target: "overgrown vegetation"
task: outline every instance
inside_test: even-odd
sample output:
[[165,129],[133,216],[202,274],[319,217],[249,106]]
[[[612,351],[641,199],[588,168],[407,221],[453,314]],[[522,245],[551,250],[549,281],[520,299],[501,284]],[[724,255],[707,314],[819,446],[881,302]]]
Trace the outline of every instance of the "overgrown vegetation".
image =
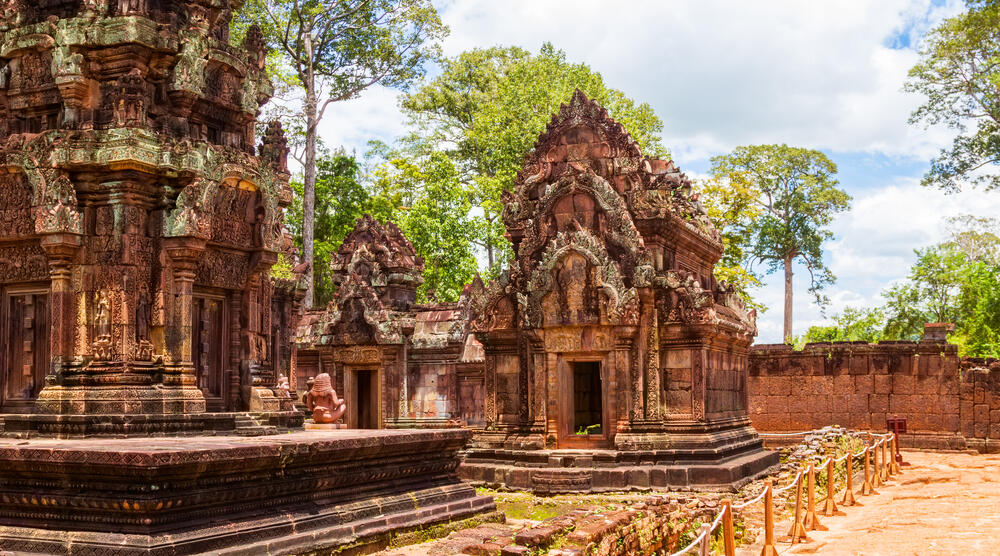
[[917,260],[911,268],[906,279],[890,286],[882,292],[883,304],[875,307],[848,308],[834,318],[834,325],[811,327],[795,344],[800,346],[807,342],[844,341],[920,340],[925,322],[948,322],[956,325],[948,340],[958,345],[961,356],[1000,357],[1000,220],[993,218],[980,218],[967,215],[948,219],[949,239],[939,244],[916,250]]

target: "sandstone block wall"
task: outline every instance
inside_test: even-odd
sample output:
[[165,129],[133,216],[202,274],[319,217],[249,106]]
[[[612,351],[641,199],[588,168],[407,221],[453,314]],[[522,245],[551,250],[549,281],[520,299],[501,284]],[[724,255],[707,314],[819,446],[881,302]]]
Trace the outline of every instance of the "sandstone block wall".
[[983,451],[1000,451],[1000,361],[958,357],[956,346],[941,342],[884,342],[877,344],[846,342],[808,344],[801,352],[784,345],[761,345],[751,348],[749,377],[750,417],[760,432],[786,432],[806,430],[833,424],[864,430],[885,430],[887,418],[903,417],[907,420],[908,434],[902,437],[901,444],[931,448],[976,449]]

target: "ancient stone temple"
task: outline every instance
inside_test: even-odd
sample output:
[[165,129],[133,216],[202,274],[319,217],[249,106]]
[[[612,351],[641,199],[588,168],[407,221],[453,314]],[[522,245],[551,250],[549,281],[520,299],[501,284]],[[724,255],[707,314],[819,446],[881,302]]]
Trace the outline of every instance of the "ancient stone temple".
[[5,140],[0,149],[3,206],[0,236],[0,282],[2,286],[2,404],[5,411],[82,415],[137,414],[198,414],[207,411],[284,410],[267,388],[275,383],[273,354],[270,350],[272,286],[267,277],[282,242],[282,208],[291,201],[281,125],[270,125],[261,145],[255,147],[255,116],[272,91],[263,69],[264,49],[259,31],[252,31],[239,49],[228,44],[229,9],[224,2],[123,1],[54,1],[40,2],[7,1],[0,64],[0,129]]
[[325,310],[308,313],[300,325],[297,340],[297,382],[300,388],[320,372],[329,373],[349,403],[345,423],[352,428],[472,426],[482,425],[482,348],[468,332],[468,295],[456,303],[417,304],[417,289],[422,282],[423,262],[398,227],[391,223],[383,224],[367,215],[359,219],[331,260],[331,271],[339,292]]
[[500,279],[470,295],[474,301],[472,328],[484,346],[485,430],[477,434],[460,471],[466,479],[545,491],[574,491],[686,485],[733,485],[754,476],[777,462],[777,455],[764,452],[747,414],[748,347],[756,333],[755,318],[727,286],[716,281],[712,269],[722,252],[720,238],[692,191],[691,183],[671,162],[644,157],[635,141],[597,104],[578,92],[554,117],[527,158],[512,193],[505,196],[504,222],[516,256]]
[[294,374],[292,332],[297,324],[300,292],[294,280],[271,280],[268,274],[285,242],[281,213],[291,200],[282,127],[274,122],[256,139],[257,114],[272,92],[264,70],[265,46],[260,29],[251,28],[240,46],[231,45],[228,25],[239,0],[0,0],[0,412],[0,551],[48,554],[304,553],[381,538],[396,529],[461,518],[494,508],[493,502],[456,480],[457,453],[471,434],[465,430],[304,432],[281,374]]

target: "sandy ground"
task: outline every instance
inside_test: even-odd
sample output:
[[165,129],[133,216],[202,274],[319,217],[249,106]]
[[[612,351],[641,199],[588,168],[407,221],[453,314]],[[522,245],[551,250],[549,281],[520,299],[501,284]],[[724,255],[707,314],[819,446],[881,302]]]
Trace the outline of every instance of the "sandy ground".
[[[858,497],[863,507],[840,508],[846,516],[822,517],[820,522],[830,530],[808,532],[812,542],[790,546],[786,543],[777,543],[779,554],[861,555],[933,555],[1000,554],[1000,455],[974,455],[959,453],[904,452],[904,461],[912,465],[903,468],[903,473],[878,489],[879,496]],[[776,535],[780,536],[789,530],[790,520],[775,525]],[[739,550],[739,554],[760,554],[759,545]]]

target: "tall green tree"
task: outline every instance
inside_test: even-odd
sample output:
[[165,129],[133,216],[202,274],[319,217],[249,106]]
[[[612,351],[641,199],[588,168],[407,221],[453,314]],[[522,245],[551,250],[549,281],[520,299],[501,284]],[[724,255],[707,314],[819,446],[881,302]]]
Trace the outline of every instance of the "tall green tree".
[[375,217],[397,223],[413,245],[415,250],[425,261],[424,282],[418,292],[421,300],[457,301],[465,284],[471,281],[479,268],[472,244],[477,230],[469,211],[472,207],[471,196],[459,179],[458,171],[451,159],[442,153],[433,153],[418,165],[406,158],[396,158],[379,163],[371,177],[373,195],[369,204]]
[[607,108],[612,116],[623,125],[648,155],[667,155],[659,136],[663,124],[648,104],[635,102],[620,91],[608,86],[601,75],[586,65],[568,61],[564,52],[546,42],[537,55],[516,47],[497,47],[471,50],[441,61],[442,73],[401,97],[401,105],[411,124],[412,132],[401,145],[417,158],[437,151],[446,153],[454,162],[459,178],[472,196],[472,202],[478,208],[476,242],[486,253],[487,264],[493,269],[510,255],[500,217],[502,210],[501,193],[511,187],[527,153],[561,104],[569,101],[577,87]]
[[[353,228],[357,218],[372,209],[371,196],[362,183],[362,168],[356,158],[341,151],[321,154],[317,161],[316,200],[314,211],[314,264],[312,270],[315,292],[315,304],[321,306],[326,305],[332,298],[335,291],[329,268],[331,254],[337,250],[345,237]],[[304,233],[303,221],[304,207],[303,183],[295,180],[291,185],[296,195],[285,219],[301,250]]]
[[[238,15],[243,26],[250,22],[260,25],[270,49],[280,54],[280,67],[270,72],[303,92],[302,115],[305,122],[302,238],[304,261],[314,264],[314,235],[317,140],[318,125],[330,103],[352,98],[373,85],[402,88],[423,75],[425,63],[438,55],[438,41],[448,33],[430,0],[248,0]],[[315,300],[311,276],[307,281],[306,306],[311,306]]]
[[783,144],[742,146],[727,155],[713,157],[711,172],[713,179],[747,192],[747,197],[761,210],[746,237],[746,253],[749,258],[764,263],[769,274],[780,268],[784,270],[784,338],[789,341],[792,337],[794,262],[799,261],[805,265],[810,275],[810,289],[819,304],[824,305],[827,301],[820,291],[835,280],[823,261],[822,244],[833,236],[827,228],[835,214],[848,210],[851,197],[838,186],[836,165],[820,151],[791,147]]
[[[911,114],[910,122],[930,125],[942,123],[959,132],[950,148],[942,150],[923,179],[924,183],[957,192],[965,181],[991,189],[1000,188],[1000,172],[995,171],[1000,162],[1000,3],[993,0],[967,0],[967,12],[946,20],[926,36],[920,51],[920,60],[910,71],[905,90],[923,94],[927,100]],[[993,172],[980,171],[993,166]]]
[[873,343],[884,339],[886,319],[885,311],[882,307],[866,308],[857,308],[847,307],[843,312],[833,317],[833,325],[825,326],[812,326],[805,333],[801,343],[816,342],[851,341],[863,341]]

